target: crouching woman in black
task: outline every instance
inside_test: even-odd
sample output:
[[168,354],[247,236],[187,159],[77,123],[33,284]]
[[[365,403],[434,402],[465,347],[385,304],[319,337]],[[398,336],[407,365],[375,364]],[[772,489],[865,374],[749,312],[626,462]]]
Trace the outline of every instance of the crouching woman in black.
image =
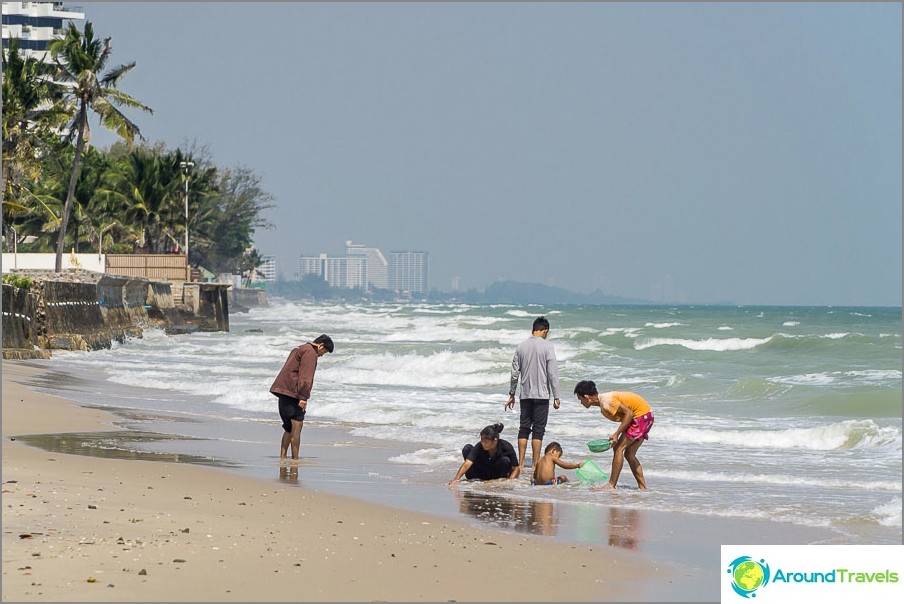
[[485,427],[480,434],[480,442],[476,445],[467,444],[462,450],[462,455],[465,460],[454,477],[448,484],[457,483],[463,476],[469,479],[489,480],[503,478],[515,479],[519,476],[520,470],[517,455],[514,448],[510,442],[499,438],[499,434],[503,429],[503,424],[498,423]]

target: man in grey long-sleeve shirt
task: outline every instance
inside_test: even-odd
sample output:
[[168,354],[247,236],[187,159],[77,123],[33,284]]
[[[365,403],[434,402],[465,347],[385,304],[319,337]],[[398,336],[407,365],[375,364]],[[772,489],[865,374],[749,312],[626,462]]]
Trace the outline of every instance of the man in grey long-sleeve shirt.
[[517,386],[520,378],[521,387],[520,404],[520,423],[518,437],[519,461],[522,470],[524,466],[528,435],[532,434],[532,465],[539,461],[543,437],[548,419],[550,394],[554,399],[553,408],[558,409],[560,405],[557,362],[553,345],[546,341],[550,327],[548,320],[542,316],[534,320],[531,337],[517,346],[512,364],[509,398],[505,406],[506,410],[513,408]]

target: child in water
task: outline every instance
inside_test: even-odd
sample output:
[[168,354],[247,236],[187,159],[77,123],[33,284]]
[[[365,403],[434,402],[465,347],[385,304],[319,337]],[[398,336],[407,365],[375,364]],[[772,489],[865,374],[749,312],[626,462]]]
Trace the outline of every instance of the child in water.
[[547,446],[543,455],[535,466],[531,482],[532,485],[555,485],[567,482],[567,478],[565,475],[555,476],[555,469],[556,465],[565,469],[576,469],[582,467],[585,462],[576,463],[572,463],[561,461],[560,457],[563,452],[562,447],[556,442],[551,442]]

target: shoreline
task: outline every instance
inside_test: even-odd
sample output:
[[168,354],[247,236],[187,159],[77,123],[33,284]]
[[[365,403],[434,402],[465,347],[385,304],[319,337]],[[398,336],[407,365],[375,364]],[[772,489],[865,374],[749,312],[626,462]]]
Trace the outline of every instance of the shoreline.
[[[160,391],[132,389],[125,393],[90,376],[74,376],[54,366],[53,360],[4,362],[3,383],[4,488],[12,493],[25,488],[28,475],[58,467],[71,474],[86,465],[102,464],[119,482],[140,464],[144,481],[155,479],[157,466],[161,477],[148,484],[126,481],[132,499],[169,491],[170,501],[155,504],[156,510],[190,512],[171,492],[184,484],[228,484],[243,493],[267,492],[254,505],[281,503],[254,517],[241,517],[248,530],[232,529],[247,540],[252,526],[282,543],[257,555],[277,566],[282,560],[271,552],[298,549],[296,531],[306,534],[305,543],[322,543],[323,534],[313,534],[303,526],[276,529],[266,519],[281,517],[302,499],[305,507],[315,500],[319,510],[336,510],[348,504],[372,526],[380,519],[394,527],[353,540],[360,547],[370,540],[385,547],[400,544],[402,525],[412,550],[444,561],[432,570],[420,568],[430,585],[412,588],[409,573],[383,578],[384,565],[371,550],[365,560],[376,565],[376,578],[355,580],[385,582],[389,591],[318,591],[315,596],[268,584],[265,593],[229,591],[213,596],[186,588],[152,591],[156,600],[371,600],[380,592],[383,600],[464,600],[563,601],[568,600],[719,601],[721,543],[845,543],[843,537],[831,530],[783,523],[544,500],[541,494],[514,497],[503,489],[444,488],[414,476],[415,471],[387,460],[400,452],[390,442],[352,436],[344,426],[312,423],[303,438],[302,460],[297,464],[279,464],[272,422],[252,424],[170,415],[164,411],[106,406],[107,401],[152,398]],[[218,524],[235,511],[232,492],[213,487],[198,497],[220,510]],[[4,599],[10,571],[6,549],[15,532],[7,529],[10,508],[4,505]],[[478,564],[488,585],[500,585],[499,591],[451,590],[449,586],[485,584],[471,574]],[[31,461],[16,472],[14,488],[7,488],[8,461],[24,457]],[[180,540],[178,531],[164,538],[158,527],[156,547],[172,547]],[[502,551],[480,557],[469,545],[487,542]],[[72,526],[74,533],[92,531],[90,513]],[[328,549],[354,560],[353,552],[338,546],[339,532]],[[33,599],[55,598],[46,592],[16,595]],[[349,590],[354,582],[333,577]],[[459,562],[457,579],[447,570]],[[545,566],[551,555],[556,561],[553,571]],[[467,533],[471,542],[451,539]],[[335,518],[335,525],[349,524],[345,518]],[[159,565],[186,558],[175,555]],[[536,577],[561,577],[565,583]],[[240,443],[230,431],[241,430]],[[439,542],[434,527],[443,526]],[[151,589],[141,582],[131,589]],[[108,490],[100,479],[94,487]],[[59,478],[48,480],[60,489]],[[141,600],[145,591],[131,593]],[[208,435],[183,438],[187,433]],[[107,599],[125,599],[120,593]]]
[[304,487],[290,488],[216,468],[169,462],[102,458],[49,452],[26,445],[16,436],[112,430],[116,415],[28,389],[21,382],[40,373],[54,372],[6,360],[3,364],[3,601],[344,601],[448,601],[553,601],[717,599],[718,585],[709,586],[703,599],[699,578],[689,569],[614,547],[576,544],[474,526],[454,519],[387,507]]

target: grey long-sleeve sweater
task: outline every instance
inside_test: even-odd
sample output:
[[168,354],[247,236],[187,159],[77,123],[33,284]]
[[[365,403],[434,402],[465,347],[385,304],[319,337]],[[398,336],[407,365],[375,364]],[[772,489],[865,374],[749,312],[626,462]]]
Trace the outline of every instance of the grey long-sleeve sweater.
[[510,394],[515,395],[520,376],[521,390],[520,399],[550,399],[550,393],[555,400],[559,398],[559,384],[556,355],[553,345],[546,340],[538,336],[532,336],[517,346],[512,365],[510,388]]

